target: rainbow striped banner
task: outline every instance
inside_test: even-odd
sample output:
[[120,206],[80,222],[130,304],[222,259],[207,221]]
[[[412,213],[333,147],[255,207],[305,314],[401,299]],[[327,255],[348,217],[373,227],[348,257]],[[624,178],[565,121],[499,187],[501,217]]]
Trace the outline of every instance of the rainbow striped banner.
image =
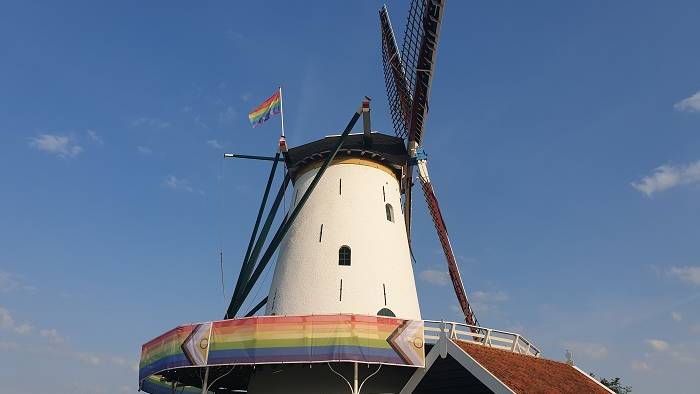
[[313,315],[309,316],[262,316],[228,320],[178,327],[143,345],[139,373],[140,382],[149,377],[165,370],[183,367],[220,365],[239,365],[289,363],[356,362],[417,367],[423,367],[425,363],[423,322],[378,316],[352,315]]
[[139,370],[139,381],[157,372],[178,367],[192,365],[186,356],[181,346],[198,325],[189,325],[187,326],[180,326],[165,333],[143,345],[142,348]]
[[259,106],[248,114],[248,117],[251,124],[254,127],[265,122],[273,115],[280,114],[281,112],[281,91],[279,88],[276,93],[266,100]]

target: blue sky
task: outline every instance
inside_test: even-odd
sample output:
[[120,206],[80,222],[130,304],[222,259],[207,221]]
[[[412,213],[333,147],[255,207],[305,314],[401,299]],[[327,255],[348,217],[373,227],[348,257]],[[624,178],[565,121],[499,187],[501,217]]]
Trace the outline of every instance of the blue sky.
[[[390,133],[379,51],[378,2],[310,2],[306,8],[291,2],[66,2],[51,4],[10,0],[0,11],[0,177],[0,378],[6,391],[31,393],[132,392],[137,387],[135,367],[141,343],[178,324],[222,318],[226,303],[221,290],[218,251],[223,244],[226,292],[230,295],[269,167],[256,162],[221,161],[222,152],[274,154],[279,119],[252,130],[245,115],[283,83],[288,144],[298,145],[340,130],[365,94],[373,97],[374,128]],[[700,55],[696,48],[700,6],[696,1],[478,2],[447,3],[425,142],[433,180],[467,287],[482,325],[521,332],[552,358],[561,360],[568,347],[579,367],[603,376],[619,376],[638,393],[692,392],[697,384],[700,344]],[[421,197],[414,210],[415,269],[424,318],[459,320],[441,249]],[[393,0],[387,4],[400,38],[408,6]]]

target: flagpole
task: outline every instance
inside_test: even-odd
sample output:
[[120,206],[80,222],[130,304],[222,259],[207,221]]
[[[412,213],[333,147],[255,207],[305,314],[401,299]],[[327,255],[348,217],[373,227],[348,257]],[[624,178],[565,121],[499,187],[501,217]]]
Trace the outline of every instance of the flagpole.
[[280,102],[281,122],[281,136],[284,137],[285,137],[284,126],[284,117],[283,104],[283,100],[282,89],[280,85],[279,89],[280,97]]

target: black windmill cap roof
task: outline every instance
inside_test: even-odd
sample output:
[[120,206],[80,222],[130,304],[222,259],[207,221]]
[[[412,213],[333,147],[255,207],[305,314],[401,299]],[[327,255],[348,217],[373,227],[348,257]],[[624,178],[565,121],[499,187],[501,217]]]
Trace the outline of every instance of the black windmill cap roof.
[[[364,158],[384,164],[400,173],[401,169],[407,162],[408,156],[404,140],[399,137],[380,133],[372,132],[370,141],[365,137],[363,133],[349,134],[335,158],[352,157]],[[309,164],[324,160],[334,149],[341,135],[333,135],[289,149],[285,157],[286,164],[292,178],[295,179],[298,172]]]

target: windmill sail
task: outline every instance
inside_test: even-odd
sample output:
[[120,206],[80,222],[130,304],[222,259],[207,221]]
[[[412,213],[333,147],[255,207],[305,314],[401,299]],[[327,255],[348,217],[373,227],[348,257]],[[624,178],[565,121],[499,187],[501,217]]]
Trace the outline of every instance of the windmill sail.
[[403,184],[405,193],[403,210],[407,233],[410,241],[411,231],[411,221],[413,164],[419,164],[419,177],[425,198],[446,258],[450,277],[456,294],[467,323],[474,325],[477,321],[469,304],[439,205],[427,173],[427,165],[425,155],[417,156],[419,148],[422,144],[426,117],[429,109],[429,101],[443,13],[444,0],[412,0],[410,7],[400,57],[397,52],[397,46],[386,7],[380,9],[380,19],[382,35],[382,55],[384,74],[392,120],[396,135],[406,139],[408,151],[413,162],[405,165]]
[[431,88],[443,13],[444,0],[412,0],[404,36],[401,55],[406,71],[406,79],[408,83],[408,88],[412,93],[412,107],[408,121],[409,126],[408,137],[409,144],[414,141],[416,145],[421,145],[423,135],[424,121],[428,111]]
[[392,121],[396,135],[402,138],[406,138],[408,134],[408,119],[412,104],[407,82],[404,68],[390,21],[387,8],[383,6],[380,11],[380,19],[382,38],[382,52],[383,68]]

